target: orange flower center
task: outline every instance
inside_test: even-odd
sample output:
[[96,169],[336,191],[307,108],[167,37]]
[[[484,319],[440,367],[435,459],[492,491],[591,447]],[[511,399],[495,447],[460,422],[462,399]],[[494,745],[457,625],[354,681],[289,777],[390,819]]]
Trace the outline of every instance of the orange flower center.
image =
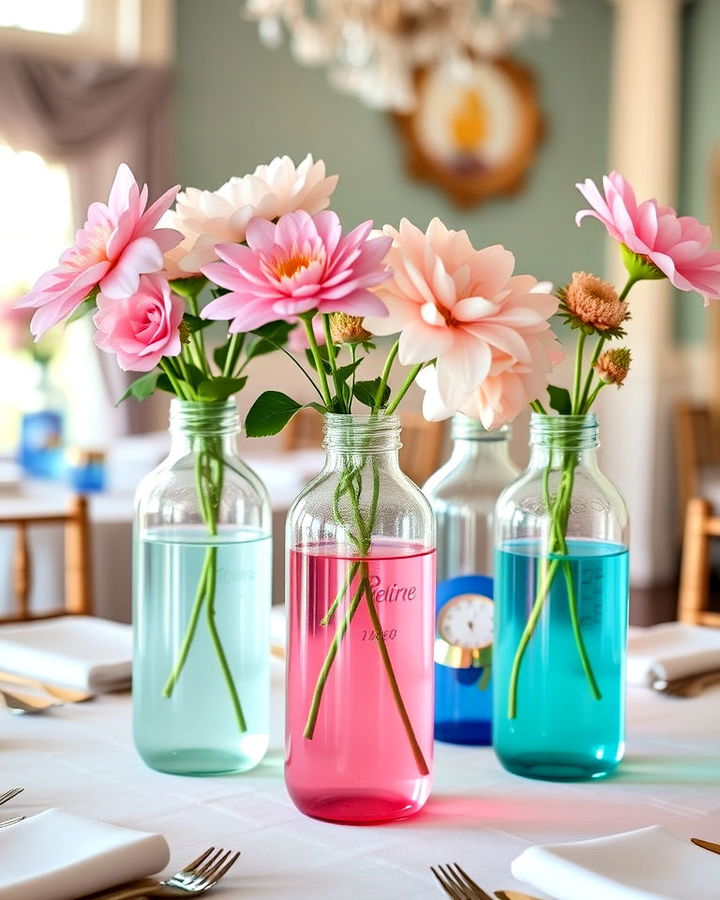
[[280,278],[285,277],[290,278],[296,274],[299,270],[308,268],[312,260],[311,256],[307,254],[296,254],[278,262],[275,267],[276,275]]

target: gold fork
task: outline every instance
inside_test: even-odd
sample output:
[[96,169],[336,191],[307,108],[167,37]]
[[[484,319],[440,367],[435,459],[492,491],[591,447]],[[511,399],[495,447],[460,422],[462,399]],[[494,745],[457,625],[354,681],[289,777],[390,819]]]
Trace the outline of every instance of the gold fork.
[[430,867],[432,873],[441,886],[445,890],[446,894],[455,900],[492,900],[492,897],[476,884],[456,862],[455,864],[439,865],[435,867]]
[[231,868],[240,856],[239,852],[210,847],[206,851],[167,880],[159,882],[148,879],[134,884],[89,896],[84,900],[129,900],[141,897],[178,897],[181,893],[198,894],[205,893],[217,884]]

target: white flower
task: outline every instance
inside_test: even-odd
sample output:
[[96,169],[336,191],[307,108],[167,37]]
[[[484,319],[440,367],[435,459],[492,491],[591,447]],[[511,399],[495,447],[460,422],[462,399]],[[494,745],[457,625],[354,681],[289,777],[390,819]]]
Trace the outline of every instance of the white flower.
[[315,162],[309,154],[297,168],[289,156],[277,157],[269,164],[258,166],[252,174],[232,178],[215,192],[190,187],[178,195],[175,209],[167,213],[161,224],[179,230],[185,236],[180,245],[165,255],[165,272],[168,278],[182,278],[200,274],[202,267],[218,259],[214,249],[219,243],[242,243],[245,239],[247,226],[253,218],[258,217],[271,221],[289,212],[303,210],[312,215],[328,207],[339,176],[326,176],[324,161]]

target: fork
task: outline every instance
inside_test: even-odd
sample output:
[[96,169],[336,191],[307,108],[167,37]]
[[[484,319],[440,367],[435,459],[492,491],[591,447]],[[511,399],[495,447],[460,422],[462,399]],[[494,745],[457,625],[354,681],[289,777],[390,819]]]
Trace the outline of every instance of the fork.
[[12,818],[11,818],[0,821],[0,829],[5,827],[10,826],[24,820],[27,817],[23,816],[17,816]]
[[160,897],[177,897],[183,893],[196,894],[205,893],[219,882],[239,858],[240,852],[227,851],[222,848],[209,847],[206,851],[167,880],[159,882],[149,881],[102,893],[92,895],[92,900],[128,900],[145,896]]
[[456,900],[492,900],[494,899],[475,883],[459,865],[455,864],[440,865],[429,868],[448,896]]
[[45,712],[53,707],[61,705],[59,701],[55,699],[47,699],[34,696],[28,694],[12,692],[0,689],[0,698],[3,701],[9,712],[16,714],[37,714]]
[[8,790],[0,795],[0,805],[1,805],[17,796],[19,794],[24,790],[22,787],[17,787]]

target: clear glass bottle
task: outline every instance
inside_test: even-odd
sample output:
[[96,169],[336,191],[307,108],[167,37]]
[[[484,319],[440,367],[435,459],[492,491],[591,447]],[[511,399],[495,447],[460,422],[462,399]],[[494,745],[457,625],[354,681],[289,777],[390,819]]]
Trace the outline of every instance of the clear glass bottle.
[[598,428],[595,416],[550,416],[533,414],[531,424],[531,458],[528,469],[499,497],[496,514],[496,620],[493,669],[494,685],[494,747],[503,766],[516,774],[551,780],[578,780],[604,777],[615,770],[624,753],[625,654],[628,612],[628,518],[623,499],[597,467]]
[[171,449],[168,458],[142,480],[136,494],[133,609],[133,692],[134,738],[138,751],[149,767],[174,774],[209,775],[242,772],[258,764],[267,749],[269,734],[269,620],[272,570],[271,511],[265,486],[236,454],[236,439],[240,428],[235,400],[213,403],[173,400],[171,406]]
[[285,779],[293,803],[306,815],[335,822],[365,824],[409,817],[423,806],[430,792],[433,734],[433,662],[435,566],[434,519],[427,500],[399,468],[400,424],[398,416],[327,415],[325,433],[326,463],[321,473],[299,494],[288,515],[286,542],[288,557],[288,647]]
[[452,420],[453,449],[449,459],[422,487],[435,513],[437,525],[437,576],[435,666],[435,738],[444,741],[463,744],[488,745],[492,738],[492,699],[491,668],[493,613],[493,525],[495,505],[502,490],[517,477],[518,470],[509,457],[508,441],[510,433],[507,427],[488,432],[479,422],[459,413]]

